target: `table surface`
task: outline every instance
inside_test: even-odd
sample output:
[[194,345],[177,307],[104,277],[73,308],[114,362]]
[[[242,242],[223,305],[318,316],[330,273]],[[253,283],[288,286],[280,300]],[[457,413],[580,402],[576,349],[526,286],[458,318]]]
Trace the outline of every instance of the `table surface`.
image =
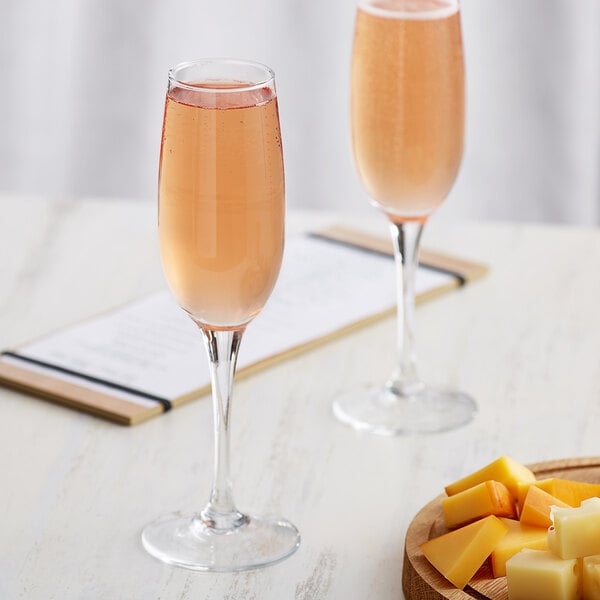
[[[600,454],[600,230],[593,229],[490,223],[438,223],[433,219],[424,236],[427,246],[487,263],[492,268],[486,278],[417,308],[417,347],[424,379],[459,387],[475,396],[480,410],[474,421],[462,429],[441,434],[389,438],[354,432],[333,420],[329,404],[336,391],[365,382],[383,382],[393,367],[395,328],[391,317],[249,377],[236,384],[232,426],[232,474],[237,505],[244,510],[282,514],[296,524],[302,533],[301,549],[287,561],[263,570],[234,574],[196,573],[163,565],[146,554],[139,539],[142,526],[172,509],[201,509],[208,496],[212,465],[211,406],[205,398],[130,429],[10,390],[0,389],[0,512],[0,599],[41,599],[296,599],[385,600],[400,598],[404,536],[414,514],[449,482],[505,453],[523,462]],[[165,286],[157,251],[154,204],[126,201],[56,201],[0,196],[0,347],[5,349]],[[372,221],[324,213],[290,213],[289,231],[343,221],[386,233],[386,223],[374,212]]]

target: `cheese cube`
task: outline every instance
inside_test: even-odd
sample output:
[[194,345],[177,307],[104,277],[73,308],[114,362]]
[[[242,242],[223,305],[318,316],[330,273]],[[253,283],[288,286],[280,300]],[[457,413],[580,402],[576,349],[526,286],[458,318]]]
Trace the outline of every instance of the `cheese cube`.
[[593,555],[595,556],[584,557],[582,563],[582,574],[583,596],[586,600],[600,600],[600,555]]
[[548,530],[548,549],[563,559],[569,559],[600,554],[600,498],[591,498],[582,502],[579,508],[564,508],[552,507],[551,517],[554,525]]
[[543,550],[547,550],[547,528],[534,527],[526,525],[514,520],[506,518],[499,519],[506,525],[508,529],[507,533],[497,544],[490,556],[490,562],[494,578],[506,575],[506,561],[511,557],[524,548]]
[[507,527],[496,517],[492,515],[480,520],[430,540],[421,545],[420,548],[424,555],[434,567],[456,587],[462,589],[469,581],[485,561],[501,538],[507,533]]
[[523,506],[524,499],[530,486],[535,486],[557,498],[571,507],[579,507],[582,501],[594,497],[600,497],[600,484],[591,483],[557,478],[550,478],[528,483],[519,483],[516,495],[519,507]]
[[566,560],[561,559],[547,551],[524,549],[509,559],[506,564],[506,569],[509,600],[577,600],[579,596],[578,563],[576,559]]
[[551,495],[538,487],[531,485],[528,491],[521,509],[520,520],[523,524],[527,524],[531,526],[549,528],[552,524],[550,517],[550,510],[551,506],[555,506],[565,508],[570,508],[568,504]]
[[448,496],[450,496],[488,480],[493,480],[498,481],[506,485],[512,495],[516,498],[517,494],[517,487],[519,483],[529,483],[535,481],[536,477],[531,470],[511,458],[507,456],[503,456],[487,465],[481,469],[447,486],[445,490]]
[[442,500],[442,506],[446,527],[455,528],[489,515],[493,515],[505,517],[516,517],[516,509],[513,497],[504,484],[494,481],[486,481]]
[[580,506],[583,501],[587,499],[600,496],[600,484],[575,481],[557,478],[553,478],[546,484],[548,487],[546,491],[565,502],[571,506],[576,507]]
[[517,485],[517,491],[516,496],[517,506],[519,514],[520,514],[526,496],[528,492],[530,487],[534,486],[538,482],[519,482]]

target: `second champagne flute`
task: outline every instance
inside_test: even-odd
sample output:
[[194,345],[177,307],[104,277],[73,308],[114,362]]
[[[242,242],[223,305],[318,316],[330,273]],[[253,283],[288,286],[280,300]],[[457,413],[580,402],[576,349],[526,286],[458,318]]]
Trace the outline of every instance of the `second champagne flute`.
[[358,429],[384,435],[449,430],[470,422],[477,409],[472,397],[460,392],[433,388],[425,384],[417,375],[413,335],[414,305],[414,281],[421,233],[428,218],[448,194],[458,171],[462,154],[464,121],[464,77],[460,20],[458,0],[360,0],[356,16],[351,79],[351,118],[354,159],[359,176],[374,205],[388,217],[395,251],[398,295],[398,355],[396,371],[384,386],[351,390],[334,399],[333,410],[339,420]]
[[229,431],[232,385],[240,342],[246,326],[262,309],[276,283],[282,259],[284,239],[284,171],[274,73],[266,66],[246,61],[210,59],[180,64],[170,71],[163,126],[159,188],[159,230],[160,252],[166,279],[179,304],[199,328],[210,360],[214,425],[214,470],[212,492],[204,509],[187,514],[175,513],[160,518],[143,529],[142,540],[147,552],[167,563],[200,571],[237,571],[262,567],[283,560],[297,549],[301,540],[296,528],[285,519],[242,514],[234,505],[229,470]]

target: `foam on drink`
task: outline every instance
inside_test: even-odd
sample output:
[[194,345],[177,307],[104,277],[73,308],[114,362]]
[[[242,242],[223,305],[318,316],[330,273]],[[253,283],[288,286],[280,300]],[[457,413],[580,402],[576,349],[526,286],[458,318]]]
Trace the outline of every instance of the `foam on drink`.
[[444,18],[450,16],[459,10],[458,0],[361,0],[358,5],[360,9],[375,15],[387,18],[418,19],[429,19]]

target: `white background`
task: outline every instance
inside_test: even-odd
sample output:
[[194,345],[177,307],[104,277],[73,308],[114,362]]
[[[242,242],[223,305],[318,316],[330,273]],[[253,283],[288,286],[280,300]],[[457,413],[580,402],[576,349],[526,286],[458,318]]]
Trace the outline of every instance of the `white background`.
[[[205,56],[238,56],[266,62],[277,72],[286,164],[287,196],[290,207],[319,207],[371,212],[352,167],[348,128],[348,76],[354,14],[353,0],[169,0],[0,0],[0,191],[65,198],[85,196],[143,199],[154,202],[162,111],[167,69],[179,61]],[[439,214],[439,219],[477,218],[600,224],[600,2],[594,0],[466,0],[462,1],[468,92],[467,142],[461,173],[451,196]]]

